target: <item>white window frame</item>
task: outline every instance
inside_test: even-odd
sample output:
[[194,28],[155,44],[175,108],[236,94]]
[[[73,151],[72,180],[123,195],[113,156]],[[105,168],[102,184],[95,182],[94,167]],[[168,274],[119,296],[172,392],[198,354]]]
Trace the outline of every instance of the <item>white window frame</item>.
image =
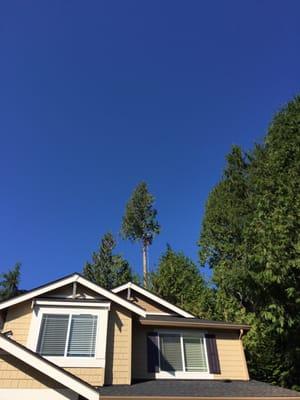
[[[28,348],[37,353],[42,320],[44,314],[54,314],[52,315],[63,314],[73,315],[86,314],[97,316],[97,325],[95,349],[95,355],[92,357],[68,357],[66,351],[65,352],[64,356],[42,356],[46,359],[61,367],[98,367],[105,368],[106,347],[108,318],[109,307],[104,308],[72,307],[59,307],[55,306],[53,307],[35,306],[32,314],[32,318],[27,343]],[[66,340],[66,348],[67,350],[67,346],[69,335],[70,325],[70,316],[69,319],[68,330]]]
[[[155,378],[160,379],[214,379],[214,375],[209,372],[209,366],[208,361],[206,340],[205,336],[205,332],[201,331],[202,332],[191,330],[157,330],[156,332],[158,335],[159,367],[159,371],[155,373]],[[165,371],[161,370],[161,362],[160,358],[161,354],[160,343],[160,334],[180,335],[180,344],[183,367],[183,371]],[[183,339],[184,335],[196,337],[203,340],[204,354],[207,367],[207,372],[193,371],[186,371],[185,357],[184,352]]]

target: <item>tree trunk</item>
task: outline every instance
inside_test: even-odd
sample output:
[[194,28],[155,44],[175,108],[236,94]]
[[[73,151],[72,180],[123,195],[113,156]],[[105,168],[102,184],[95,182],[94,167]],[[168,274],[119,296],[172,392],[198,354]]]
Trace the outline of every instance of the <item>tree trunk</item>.
[[143,263],[143,283],[145,288],[147,288],[147,276],[148,272],[147,259],[147,255],[148,245],[144,243],[143,243],[142,247]]

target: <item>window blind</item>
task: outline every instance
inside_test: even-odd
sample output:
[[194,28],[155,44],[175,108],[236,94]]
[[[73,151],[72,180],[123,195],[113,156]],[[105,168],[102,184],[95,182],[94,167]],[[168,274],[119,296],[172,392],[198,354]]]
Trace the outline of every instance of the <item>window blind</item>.
[[184,336],[183,339],[184,354],[185,360],[185,365],[186,371],[191,372],[203,372],[207,371],[207,367],[204,349],[203,339],[198,337],[192,337]]
[[69,342],[67,356],[72,357],[93,357],[95,354],[96,330],[97,328],[97,317],[93,315],[88,315],[83,314],[79,315],[73,315],[72,317],[69,336]]
[[182,357],[181,350],[180,335],[160,334],[160,366],[161,370],[166,371],[183,371]]
[[44,314],[42,318],[38,348],[39,353],[45,356],[64,356],[67,332],[68,331],[69,315]]

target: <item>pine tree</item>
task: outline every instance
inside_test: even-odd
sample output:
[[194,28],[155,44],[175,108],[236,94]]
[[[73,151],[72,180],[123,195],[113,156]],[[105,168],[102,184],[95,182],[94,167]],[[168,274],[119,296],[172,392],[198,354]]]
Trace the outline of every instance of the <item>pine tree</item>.
[[83,272],[84,276],[88,279],[102,287],[110,290],[115,287],[128,282],[129,281],[136,281],[136,276],[134,276],[128,263],[121,255],[113,254],[116,244],[114,237],[111,233],[106,233],[103,237],[100,244],[98,252],[94,252],[92,256],[92,262],[85,265]]
[[1,274],[2,281],[1,279],[0,284],[0,301],[3,301],[15,296],[21,293],[19,289],[20,275],[20,269],[21,265],[20,263],[16,263],[14,267],[12,269],[5,273]]
[[155,235],[159,234],[160,230],[160,226],[156,218],[157,214],[157,210],[153,207],[154,197],[149,193],[146,182],[141,182],[136,188],[127,204],[122,223],[121,232],[124,238],[128,239],[134,242],[139,241],[142,247],[143,263],[143,278],[144,286],[147,287],[148,276],[147,278],[148,270],[148,248],[152,243]]
[[200,256],[202,264],[208,263],[213,270],[213,279],[217,287],[215,311],[218,317],[238,320],[251,323],[253,328],[245,338],[252,376],[256,378],[290,387],[300,388],[300,336],[300,286],[300,95],[278,113],[273,120],[263,143],[247,154],[235,148],[229,156],[226,170],[221,180],[211,193],[207,202],[200,239]]
[[160,296],[171,303],[180,307],[196,316],[208,318],[211,317],[213,294],[212,290],[208,288],[195,263],[181,252],[175,252],[168,244],[166,251],[161,257],[157,270],[151,276],[151,289]]

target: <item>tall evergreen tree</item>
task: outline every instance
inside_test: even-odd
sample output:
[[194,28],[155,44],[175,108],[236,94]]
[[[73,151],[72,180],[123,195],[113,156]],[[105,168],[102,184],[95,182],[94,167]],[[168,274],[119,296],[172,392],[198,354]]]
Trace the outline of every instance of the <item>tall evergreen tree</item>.
[[8,299],[17,295],[22,291],[19,290],[20,276],[20,269],[21,265],[20,263],[16,263],[14,267],[12,269],[5,273],[1,274],[0,289],[0,301],[3,301]]
[[128,263],[121,255],[113,254],[116,244],[114,237],[111,233],[106,233],[102,239],[98,251],[92,254],[92,262],[85,265],[83,272],[84,276],[88,279],[104,288],[109,289],[109,290],[115,287],[128,282],[129,281],[134,281],[138,278],[134,276]]
[[216,313],[223,318],[243,320],[252,324],[253,328],[245,339],[246,348],[248,352],[252,376],[286,386],[300,388],[300,338],[298,333],[300,329],[300,133],[300,97],[298,96],[278,113],[273,120],[263,143],[248,154],[244,154],[240,149],[234,148],[229,156],[226,170],[221,181],[211,193],[207,202],[200,239],[200,257],[203,264],[208,263],[213,269],[213,278],[218,289],[216,299]]
[[176,252],[168,245],[165,253],[161,256],[157,271],[151,274],[151,289],[160,296],[172,303],[197,316],[209,318],[211,315],[213,296],[212,290],[208,288],[197,267],[190,258],[186,257],[182,252]]
[[148,270],[148,248],[152,243],[155,235],[160,233],[160,226],[156,218],[157,216],[157,210],[153,207],[154,199],[153,195],[149,193],[146,182],[141,182],[136,188],[126,206],[125,214],[123,218],[121,230],[123,237],[134,242],[139,241],[142,247],[143,265],[143,278],[144,286],[147,287],[148,276],[147,278]]

